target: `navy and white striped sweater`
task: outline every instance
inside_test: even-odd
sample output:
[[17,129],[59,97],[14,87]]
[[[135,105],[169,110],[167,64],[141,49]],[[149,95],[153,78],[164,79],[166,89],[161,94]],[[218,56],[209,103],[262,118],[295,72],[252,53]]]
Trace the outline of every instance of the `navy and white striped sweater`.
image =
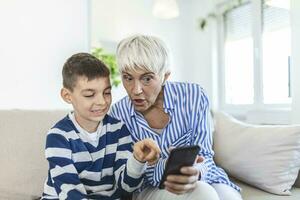
[[131,192],[140,187],[143,180],[142,175],[145,169],[145,165],[134,159],[132,155],[132,142],[130,134],[128,130],[124,124],[118,120],[106,115],[102,122],[101,127],[97,136],[97,140],[92,140],[84,134],[80,132],[76,126],[76,122],[72,122],[72,114],[70,114],[54,125],[54,127],[47,134],[45,155],[49,163],[48,177],[45,183],[42,199],[68,199],[72,200],[83,199],[120,199],[121,193]]

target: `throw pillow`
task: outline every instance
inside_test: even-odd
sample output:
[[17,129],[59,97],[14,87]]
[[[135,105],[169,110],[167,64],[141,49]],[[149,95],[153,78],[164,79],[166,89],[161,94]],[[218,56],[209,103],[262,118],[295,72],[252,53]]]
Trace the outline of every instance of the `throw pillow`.
[[219,165],[232,176],[246,183],[271,193],[281,195],[290,195],[290,190],[296,180],[300,167],[300,125],[252,125],[241,122],[226,114],[221,112],[214,112],[213,116],[215,124],[214,142],[215,158],[216,163]]

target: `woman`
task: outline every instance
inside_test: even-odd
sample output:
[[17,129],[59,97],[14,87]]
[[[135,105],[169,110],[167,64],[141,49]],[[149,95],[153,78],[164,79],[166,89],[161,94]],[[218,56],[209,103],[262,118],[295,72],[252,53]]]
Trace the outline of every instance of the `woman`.
[[[134,195],[136,200],[147,199],[151,200],[160,199],[194,199],[213,200],[217,199],[228,200],[241,200],[240,189],[229,180],[224,170],[216,166],[213,160],[212,137],[209,121],[209,102],[207,96],[202,88],[198,84],[169,82],[170,71],[168,67],[168,55],[167,50],[163,42],[154,36],[136,35],[123,39],[119,44],[117,50],[117,61],[122,77],[122,81],[128,95],[115,104],[112,108],[111,115],[125,122],[132,135],[134,142],[147,138],[151,138],[157,142],[162,152],[161,158],[155,166],[147,169],[144,184],[140,192]],[[191,167],[183,167],[181,170],[182,175],[169,175],[164,183],[165,190],[158,189],[170,148],[190,145],[197,145],[201,146],[197,163]]]

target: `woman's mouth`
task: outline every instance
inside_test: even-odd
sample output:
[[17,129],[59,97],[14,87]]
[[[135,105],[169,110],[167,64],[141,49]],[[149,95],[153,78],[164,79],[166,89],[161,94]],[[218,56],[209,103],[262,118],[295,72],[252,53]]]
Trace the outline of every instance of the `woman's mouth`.
[[140,106],[144,104],[145,100],[143,99],[134,99],[133,101],[134,105]]

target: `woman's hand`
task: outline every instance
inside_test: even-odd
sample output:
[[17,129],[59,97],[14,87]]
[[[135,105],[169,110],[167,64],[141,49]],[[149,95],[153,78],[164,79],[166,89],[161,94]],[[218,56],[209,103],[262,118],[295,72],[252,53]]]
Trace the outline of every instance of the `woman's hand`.
[[148,162],[149,165],[154,165],[158,160],[160,156],[160,150],[156,143],[151,139],[144,139],[134,144],[133,151],[133,155],[135,158],[136,159],[141,162]]
[[[182,167],[180,171],[181,171],[182,175],[169,175],[164,183],[165,187],[165,189],[172,193],[179,194],[183,194],[188,192],[192,190],[196,187],[197,183],[200,173],[198,169],[194,166],[189,166],[191,167]],[[203,157],[198,156],[195,161],[195,163],[200,163],[204,161]]]

